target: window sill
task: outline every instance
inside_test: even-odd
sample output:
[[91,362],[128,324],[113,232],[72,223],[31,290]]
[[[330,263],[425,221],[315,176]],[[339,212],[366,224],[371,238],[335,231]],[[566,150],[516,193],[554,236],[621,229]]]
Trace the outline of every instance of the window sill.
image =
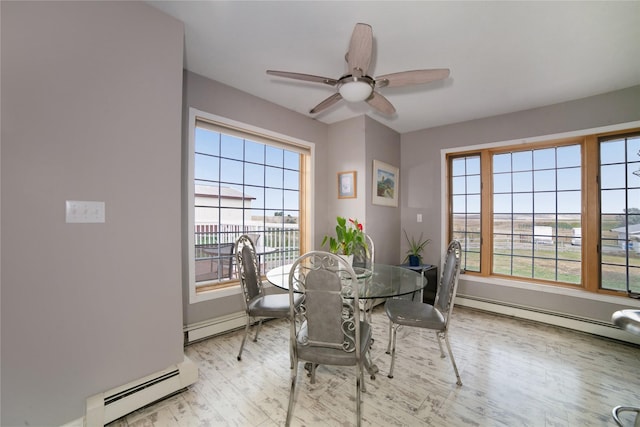
[[[235,295],[241,295],[242,292],[239,281],[235,283],[218,289],[211,289],[199,291],[200,292],[196,291],[195,295],[192,295],[190,299],[190,304],[217,299]],[[272,289],[277,289],[263,277],[263,286],[265,290]]]
[[217,289],[206,290],[198,292],[196,289],[194,296],[192,293],[190,300],[190,304],[222,298],[235,295],[241,295],[240,283],[235,284]]
[[482,277],[470,275],[461,275],[459,281],[480,283],[534,291],[549,294],[563,295],[572,297],[609,303],[614,304],[623,304],[635,308],[640,308],[640,300],[631,298],[624,296],[618,296],[589,292],[579,289],[574,289],[566,287],[546,285],[542,284],[523,281],[518,281],[495,277]]

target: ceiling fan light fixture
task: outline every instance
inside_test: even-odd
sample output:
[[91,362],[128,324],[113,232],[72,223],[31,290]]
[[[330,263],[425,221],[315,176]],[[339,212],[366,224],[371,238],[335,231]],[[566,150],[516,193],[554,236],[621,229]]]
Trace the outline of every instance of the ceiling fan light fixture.
[[375,79],[370,76],[369,71],[373,54],[373,37],[371,25],[363,23],[357,23],[350,39],[349,48],[345,57],[347,64],[347,72],[337,79],[286,71],[267,70],[267,74],[287,78],[325,84],[333,87],[338,90],[311,109],[309,114],[315,114],[328,108],[341,100],[353,103],[366,101],[368,105],[378,112],[388,116],[394,115],[396,111],[393,105],[377,90],[381,88],[425,84],[437,80],[449,78],[450,69],[411,70],[382,75]]
[[371,84],[365,81],[354,79],[354,80],[346,82],[340,85],[339,92],[342,98],[350,102],[358,102],[366,100],[372,94],[373,88]]

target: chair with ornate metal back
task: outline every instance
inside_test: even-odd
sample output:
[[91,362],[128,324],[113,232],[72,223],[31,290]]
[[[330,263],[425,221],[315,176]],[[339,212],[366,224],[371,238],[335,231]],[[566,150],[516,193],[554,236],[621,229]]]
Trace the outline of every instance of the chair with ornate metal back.
[[353,266],[355,267],[359,267],[371,269],[375,261],[375,249],[373,241],[371,237],[367,234],[365,234],[365,246],[356,247],[354,251]]
[[[374,243],[370,235],[365,234],[365,246],[359,246],[354,249],[353,267],[359,267],[369,269],[373,269],[375,261],[375,248]],[[365,317],[368,322],[371,323],[371,311],[375,305],[385,301],[381,299],[364,299],[359,301],[361,309],[365,313]]]
[[256,233],[247,233],[247,237],[248,235],[249,237],[254,245],[254,246],[258,246],[258,242],[260,237],[260,234]]
[[442,358],[446,357],[440,340],[444,339],[457,379],[457,384],[462,385],[461,381],[448,338],[448,325],[451,319],[460,271],[461,246],[459,242],[455,240],[450,243],[444,258],[442,272],[435,299],[434,305],[427,304],[420,301],[414,301],[402,299],[390,299],[386,302],[385,309],[390,320],[389,333],[389,341],[387,353],[391,353],[391,364],[388,377],[392,379],[395,359],[397,330],[401,325],[436,330],[436,335]]
[[[243,235],[236,241],[236,259],[238,270],[238,274],[241,285],[247,318],[244,337],[238,354],[237,359],[241,360],[243,350],[249,331],[252,318],[260,318],[256,331],[254,342],[257,340],[261,325],[264,318],[289,318],[290,314],[289,305],[289,295],[283,293],[277,294],[265,294],[261,279],[260,268],[258,263],[254,244],[248,235]],[[298,306],[301,301],[301,296],[293,299]]]
[[[615,311],[612,317],[612,321],[615,325],[632,334],[640,336],[640,310],[628,309]],[[640,427],[640,406],[624,406],[620,405],[613,408],[612,413],[614,419],[618,426],[624,427],[622,414],[626,412],[633,414],[633,425],[630,420],[628,425],[635,427]]]
[[292,418],[295,398],[297,373],[299,359],[311,363],[311,382],[315,383],[315,372],[318,365],[356,366],[356,404],[357,426],[361,421],[361,389],[365,392],[364,377],[365,359],[368,355],[371,339],[371,329],[370,324],[361,319],[358,296],[360,284],[352,267],[342,257],[326,252],[314,251],[305,254],[297,259],[290,270],[289,279],[289,299],[294,302],[296,295],[303,295],[303,301],[299,309],[291,306],[290,311],[295,320],[290,322],[291,327],[290,346],[293,363],[289,401],[286,423],[289,427]]

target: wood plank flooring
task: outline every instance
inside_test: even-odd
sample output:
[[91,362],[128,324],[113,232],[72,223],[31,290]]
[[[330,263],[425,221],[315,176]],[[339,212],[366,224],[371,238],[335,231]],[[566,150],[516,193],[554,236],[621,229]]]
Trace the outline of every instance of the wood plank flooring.
[[[373,313],[374,339],[372,358],[381,370],[374,381],[365,376],[367,392],[362,395],[363,426],[615,426],[610,412],[615,405],[640,406],[640,347],[544,324],[501,316],[456,306],[450,328],[450,340],[464,386],[458,387],[449,358],[441,359],[434,333],[414,328],[401,328],[398,333],[396,366],[393,379],[386,378],[391,358],[385,353],[388,337],[388,324],[383,306],[377,306]],[[248,340],[240,363],[236,358],[243,332],[236,331],[189,345],[184,353],[199,366],[199,381],[186,391],[112,422],[111,427],[137,426],[282,426],[286,417],[290,378],[288,347],[289,326],[286,320],[272,320],[263,324],[258,343]],[[300,365],[293,426],[355,426],[355,368],[318,367],[316,384],[312,385]]]

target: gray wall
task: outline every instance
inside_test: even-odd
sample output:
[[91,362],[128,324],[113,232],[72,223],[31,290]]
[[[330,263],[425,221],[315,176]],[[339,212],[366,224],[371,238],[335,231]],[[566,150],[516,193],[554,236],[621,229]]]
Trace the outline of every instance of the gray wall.
[[390,129],[369,117],[365,117],[366,163],[366,170],[365,175],[367,184],[364,196],[366,200],[366,222],[370,233],[374,241],[376,262],[391,264],[397,264],[402,261],[400,254],[400,237],[401,214],[404,201],[401,189],[398,199],[398,207],[381,206],[372,204],[373,178],[373,160],[378,160],[397,167],[401,168],[400,147],[400,134]]
[[[400,135],[368,117],[362,116],[329,125],[324,124],[233,88],[191,72],[185,70],[184,81],[183,121],[187,124],[189,107],[222,117],[315,143],[314,179],[315,189],[313,196],[315,249],[323,249],[320,245],[325,235],[334,233],[336,215],[361,219],[374,239],[392,243],[375,247],[378,262],[397,263],[399,235],[400,225],[400,209],[371,205],[372,162],[374,158],[395,165],[400,165]],[[243,311],[241,296],[237,295],[190,304],[187,265],[187,240],[186,210],[183,214],[183,255],[184,259],[183,280],[183,297],[184,323],[187,325]],[[358,197],[354,199],[337,199],[337,172],[357,170]],[[185,125],[183,129],[183,185],[187,185],[186,164],[188,129]]]
[[[182,360],[182,325],[238,311],[242,304],[223,300],[191,305],[181,299],[186,282],[181,260],[185,227],[181,215],[185,137],[181,132],[181,119],[188,106],[316,143],[314,211],[316,248],[334,220],[335,174],[325,175],[330,165],[327,141],[340,137],[364,143],[364,167],[358,166],[358,204],[365,200],[365,223],[377,242],[378,260],[393,263],[401,257],[402,227],[411,233],[423,231],[435,241],[427,248],[426,262],[437,263],[440,255],[440,149],[562,132],[640,119],[640,87],[550,107],[410,133],[401,137],[368,117],[329,126],[188,72],[182,89],[183,24],[138,2],[4,2],[0,3],[1,27],[2,142],[1,175],[1,315],[2,425],[60,425],[82,415],[86,397],[139,378]],[[524,290],[499,291],[493,286],[461,281],[461,293],[513,301],[527,300],[550,309],[595,313],[592,317],[605,318],[613,308],[596,302],[572,308],[574,302],[564,296],[551,301],[544,295]],[[400,209],[371,205],[371,170],[373,158],[400,166]],[[97,200],[106,202],[106,224],[65,224],[64,200]],[[423,213],[424,224],[414,223],[417,212]]]
[[[328,156],[327,169],[323,175],[328,187],[328,198],[326,206],[326,221],[323,225],[324,234],[335,236],[336,216],[355,219],[364,224],[366,231],[370,233],[370,228],[366,221],[366,193],[365,136],[364,128],[365,122],[365,116],[360,116],[330,125],[328,135]],[[356,179],[357,183],[357,198],[338,199],[337,172],[352,171],[357,171]],[[320,247],[321,239],[316,245],[319,249],[328,250],[328,246]]]
[[[314,233],[316,245],[320,244],[324,232],[321,227],[327,215],[327,197],[328,192],[326,179],[327,159],[326,147],[327,133],[327,125],[238,90],[190,72],[184,72],[184,123],[187,123],[189,107],[212,114],[313,143],[316,147],[315,156],[315,170],[314,215],[316,222]],[[183,215],[183,232],[184,263],[183,278],[184,324],[190,324],[238,312],[244,310],[240,294],[218,299],[189,304],[189,289],[186,263],[188,234],[185,211]],[[185,125],[183,129],[183,157],[184,169],[183,180],[186,180],[186,158],[188,138],[188,129]]]
[[[60,425],[83,416],[86,397],[153,373],[183,360],[181,295],[180,160],[183,24],[139,2],[1,2],[2,157],[1,162],[1,294],[1,317],[2,425]],[[107,202],[105,224],[65,224],[65,200],[94,200]]]
[[[422,230],[432,241],[425,251],[425,262],[439,264],[442,245],[441,238],[441,192],[447,187],[441,180],[441,149],[528,138],[631,122],[640,120],[640,85],[627,89],[556,105],[414,132],[402,135],[401,140],[402,172],[402,193],[407,202],[402,212],[402,226],[411,234],[418,235]],[[460,282],[459,294],[530,306],[544,310],[559,311],[572,315],[605,321],[610,320],[611,313],[629,301],[625,298],[620,298],[620,304],[603,303],[527,290],[467,281],[463,276]],[[423,213],[423,224],[416,224],[416,213]]]
[[[329,198],[327,204],[325,234],[335,235],[335,219],[337,215],[349,218],[357,218],[365,227],[365,231],[374,239],[376,262],[395,264],[399,263],[398,250],[400,223],[400,199],[398,208],[372,205],[372,191],[373,183],[372,172],[374,159],[400,167],[400,135],[366,115],[330,124],[328,142],[328,165],[326,177],[329,187]],[[357,199],[338,199],[337,188],[337,172],[357,170]]]

